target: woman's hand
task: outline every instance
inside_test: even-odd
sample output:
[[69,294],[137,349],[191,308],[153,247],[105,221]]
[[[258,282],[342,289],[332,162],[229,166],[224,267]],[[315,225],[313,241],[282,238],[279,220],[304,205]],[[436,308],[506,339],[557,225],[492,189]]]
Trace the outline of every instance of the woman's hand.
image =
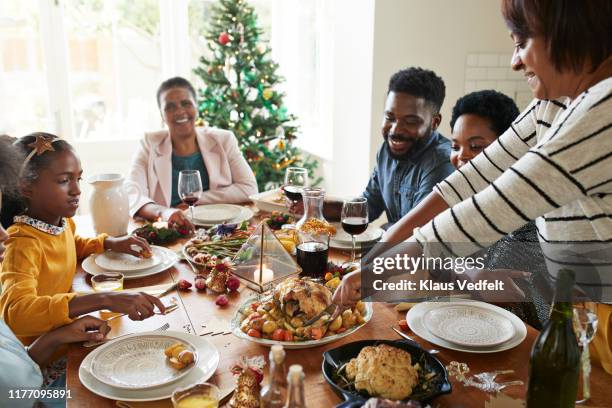
[[148,242],[143,238],[133,235],[130,235],[122,237],[107,237],[104,242],[104,248],[117,252],[127,253],[137,257],[145,257],[146,254],[151,254],[152,252]]
[[187,219],[181,209],[172,208],[168,208],[162,212],[162,219],[168,222],[169,227],[181,227],[186,229],[189,231],[194,231],[195,229],[194,225]]
[[334,293],[332,302],[341,306],[353,306],[357,301],[361,300],[361,271],[359,270],[350,273],[344,276],[340,284]]
[[119,313],[127,314],[130,319],[138,321],[143,320],[154,315],[154,309],[156,305],[161,313],[165,313],[165,306],[159,298],[142,292],[138,293],[118,293],[108,292],[110,293],[105,293],[106,301],[104,306],[114,312]]

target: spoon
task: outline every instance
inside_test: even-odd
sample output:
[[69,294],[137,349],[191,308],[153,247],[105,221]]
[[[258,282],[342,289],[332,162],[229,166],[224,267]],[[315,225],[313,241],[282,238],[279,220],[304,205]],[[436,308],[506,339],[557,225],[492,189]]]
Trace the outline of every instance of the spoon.
[[413,338],[402,332],[393,327],[390,328],[395,331],[399,336],[409,341],[414,343],[421,348],[426,351],[430,354],[436,354],[440,352],[439,350],[435,349],[425,350],[427,349],[422,348],[420,344],[416,342]]

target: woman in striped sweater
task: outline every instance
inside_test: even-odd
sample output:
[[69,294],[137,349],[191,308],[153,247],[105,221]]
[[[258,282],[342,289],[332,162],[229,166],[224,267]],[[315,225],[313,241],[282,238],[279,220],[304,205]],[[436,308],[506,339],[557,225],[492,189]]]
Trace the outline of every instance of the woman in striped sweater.
[[[436,255],[431,251],[440,247],[457,255],[468,255],[535,219],[539,239],[544,249],[572,242],[599,246],[603,255],[612,253],[612,38],[609,31],[612,18],[612,3],[608,0],[577,2],[570,0],[502,0],[502,11],[515,46],[511,64],[513,69],[524,73],[536,99],[513,123],[509,129],[479,155],[439,184],[436,189],[387,233],[385,240],[394,244],[408,238],[409,255]],[[601,327],[593,343],[606,371],[612,372],[612,330],[611,305],[599,304],[598,311]],[[349,303],[360,297],[361,280],[360,272],[346,276],[334,297],[336,303]],[[597,285],[602,301],[612,302],[612,275],[609,261],[600,262]],[[554,271],[554,257],[548,265]]]

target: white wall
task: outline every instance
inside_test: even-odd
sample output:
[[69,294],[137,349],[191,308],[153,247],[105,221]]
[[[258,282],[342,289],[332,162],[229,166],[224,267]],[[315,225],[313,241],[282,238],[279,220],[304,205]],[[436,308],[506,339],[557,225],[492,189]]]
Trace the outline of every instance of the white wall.
[[513,46],[501,14],[499,1],[485,0],[377,0],[375,7],[373,50],[372,108],[371,113],[370,159],[371,167],[375,161],[375,154],[382,141],[380,130],[385,97],[388,81],[391,75],[400,69],[412,66],[418,66],[432,70],[442,77],[446,85],[446,96],[442,111],[442,122],[441,131],[447,138],[450,134],[449,128],[450,112],[456,100],[465,93],[465,67],[468,54],[480,53],[511,54]]
[[89,200],[92,190],[91,186],[87,183],[87,179],[95,174],[108,173],[118,173],[126,176],[130,166],[132,157],[138,145],[139,140],[134,140],[99,142],[79,142],[73,144],[79,156],[83,170],[83,180],[81,183],[81,197],[79,209],[79,214],[86,214],[90,213],[89,204]]
[[333,159],[329,165],[331,179],[327,181],[329,192],[337,196],[354,196],[362,193],[372,169],[367,165],[370,154],[369,133],[371,126],[373,62],[374,14],[375,4],[374,0],[353,1],[349,0],[335,0],[333,14],[334,21],[333,30],[334,45],[333,56],[333,92],[332,121]]

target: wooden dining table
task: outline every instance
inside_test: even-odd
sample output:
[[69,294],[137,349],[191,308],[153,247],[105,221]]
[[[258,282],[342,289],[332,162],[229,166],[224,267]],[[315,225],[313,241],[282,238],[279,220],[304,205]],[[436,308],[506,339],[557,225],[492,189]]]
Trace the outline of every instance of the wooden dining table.
[[[229,330],[229,322],[241,303],[255,293],[242,285],[238,292],[229,296],[230,304],[222,308],[215,304],[216,295],[195,290],[173,292],[162,298],[165,302],[173,297],[178,301],[179,309],[166,315],[157,315],[143,321],[132,321],[127,316],[111,320],[109,337],[154,330],[168,322],[170,326],[169,330],[189,333],[198,336],[203,335],[219,350],[220,362],[215,374],[207,381],[214,383],[222,390],[234,388],[235,380],[231,370],[241,357],[263,355],[268,360],[268,348],[249,341],[240,339],[230,334],[205,335],[211,331]],[[287,351],[286,363],[303,365],[305,376],[306,404],[310,408],[333,407],[342,401],[324,379],[321,369],[323,352],[347,343],[367,339],[400,339],[391,327],[398,327],[398,321],[405,318],[405,312],[397,312],[392,304],[382,303],[373,303],[373,317],[366,325],[349,336],[330,344],[314,348]],[[527,325],[527,336],[521,344],[509,350],[487,354],[475,354],[449,350],[430,343],[408,332],[424,349],[440,349],[436,357],[445,365],[455,361],[468,364],[471,373],[511,368],[515,372],[505,379],[527,381],[530,351],[539,331]],[[505,406],[520,406],[526,391],[525,385],[507,387],[497,396],[472,387],[467,387],[451,377],[452,392],[437,398],[431,403],[432,407],[495,407],[494,402],[501,398],[518,404]],[[80,382],[78,373],[81,362],[92,349],[77,344],[70,346],[67,356],[67,385],[72,397],[66,401],[68,407],[86,407],[90,408],[115,407],[116,401],[101,397],[86,389]],[[129,289],[172,283],[184,278],[193,283],[194,271],[187,262],[181,261],[165,271],[151,276],[125,281],[124,288]],[[591,375],[591,399],[583,406],[594,407],[612,407],[612,375],[606,374],[600,366],[594,364]],[[92,292],[90,277],[79,267],[73,282],[73,290],[79,292]],[[89,216],[79,216],[75,218],[78,233],[82,236],[94,236],[92,222]],[[330,259],[340,261],[345,260],[348,254],[338,250],[330,250]],[[171,401],[166,399],[147,406],[172,407]],[[167,247],[178,252],[183,244],[183,240]],[[258,213],[253,223],[266,214]],[[129,230],[135,228],[136,224],[132,223]]]

